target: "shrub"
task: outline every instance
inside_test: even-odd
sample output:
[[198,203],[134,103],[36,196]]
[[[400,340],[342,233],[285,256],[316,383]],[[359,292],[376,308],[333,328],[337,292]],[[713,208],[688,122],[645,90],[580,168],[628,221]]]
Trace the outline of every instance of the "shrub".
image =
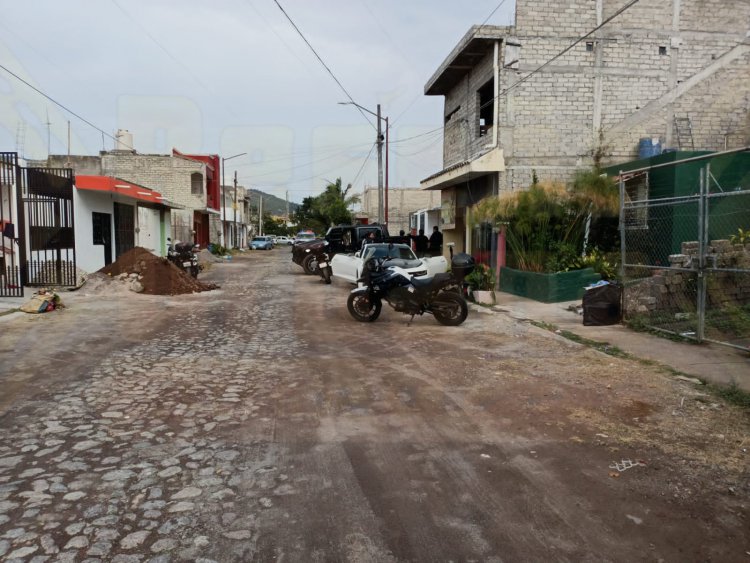
[[471,273],[466,276],[465,280],[473,290],[486,291],[492,291],[495,287],[496,281],[495,270],[484,264],[478,264]]

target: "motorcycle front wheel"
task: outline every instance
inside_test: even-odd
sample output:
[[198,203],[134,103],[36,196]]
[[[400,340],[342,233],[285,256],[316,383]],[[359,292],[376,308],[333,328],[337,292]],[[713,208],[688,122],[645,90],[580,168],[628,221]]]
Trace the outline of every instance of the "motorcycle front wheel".
[[442,292],[431,302],[431,310],[436,320],[441,324],[448,326],[457,326],[461,324],[466,320],[468,313],[468,307],[466,301],[459,294],[449,291]]
[[380,299],[376,298],[371,298],[367,293],[351,293],[347,301],[347,307],[350,314],[354,319],[360,322],[374,322],[378,317],[382,308],[382,303]]

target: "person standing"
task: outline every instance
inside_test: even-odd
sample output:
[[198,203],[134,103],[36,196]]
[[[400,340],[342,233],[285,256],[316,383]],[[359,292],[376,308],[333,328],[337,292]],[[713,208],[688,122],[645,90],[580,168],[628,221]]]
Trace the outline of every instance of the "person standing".
[[424,234],[424,230],[420,228],[418,236],[414,237],[415,251],[418,257],[423,257],[427,252],[429,244],[429,240]]
[[433,227],[433,232],[429,239],[429,251],[432,256],[438,256],[442,254],[443,236],[439,229],[437,225]]

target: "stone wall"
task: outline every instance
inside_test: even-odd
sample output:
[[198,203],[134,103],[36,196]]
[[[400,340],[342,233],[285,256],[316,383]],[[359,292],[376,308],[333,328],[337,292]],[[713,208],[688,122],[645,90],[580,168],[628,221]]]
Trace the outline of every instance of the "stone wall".
[[[625,293],[625,309],[629,315],[661,312],[685,312],[691,306],[695,309],[695,297],[697,293],[697,276],[699,260],[699,243],[694,241],[682,243],[681,254],[669,255],[670,266],[675,270],[656,270],[652,276],[628,288]],[[713,240],[708,246],[705,264],[707,268],[717,268],[743,270],[745,272],[708,271],[706,275],[707,293],[707,307],[719,309],[734,306],[742,306],[750,304],[750,244],[733,244],[726,240]]]

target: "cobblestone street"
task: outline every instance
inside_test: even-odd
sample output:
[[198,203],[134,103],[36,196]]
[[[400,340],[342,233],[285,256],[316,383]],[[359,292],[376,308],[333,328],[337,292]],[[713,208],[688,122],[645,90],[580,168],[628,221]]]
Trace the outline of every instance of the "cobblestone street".
[[[387,309],[375,324],[354,323],[345,309],[347,286],[303,275],[282,248],[217,265],[200,277],[222,285],[219,291],[170,298],[135,294],[109,299],[81,293],[62,296],[68,307],[58,312],[7,320],[0,328],[0,492],[0,560],[15,561],[337,561],[440,560],[702,560],[745,561],[750,548],[747,458],[735,441],[747,436],[748,422],[725,407],[705,414],[691,389],[645,367],[588,350],[501,315],[473,311],[463,327],[447,328],[428,317],[413,320]],[[609,463],[629,458],[649,460],[613,480]],[[688,397],[683,416],[673,416],[666,399]],[[722,428],[723,441],[710,440],[710,428]],[[691,448],[702,435],[707,443]]]

